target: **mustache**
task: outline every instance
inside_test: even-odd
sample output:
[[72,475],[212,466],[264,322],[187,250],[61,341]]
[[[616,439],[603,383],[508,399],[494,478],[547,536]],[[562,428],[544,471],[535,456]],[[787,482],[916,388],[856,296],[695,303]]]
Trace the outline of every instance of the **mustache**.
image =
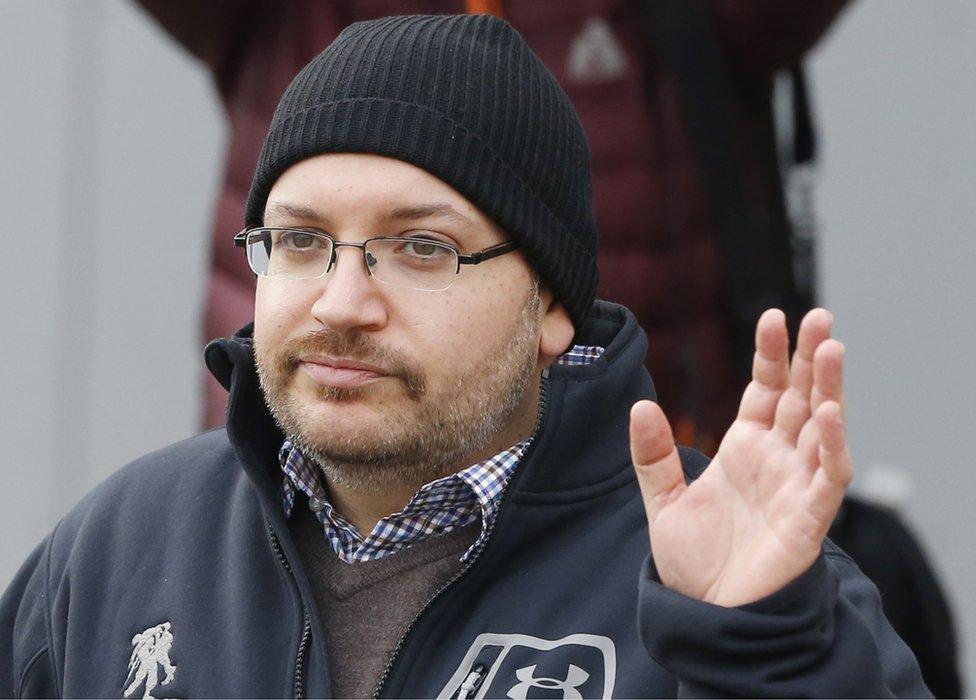
[[416,399],[426,393],[426,379],[424,373],[409,362],[402,354],[383,347],[373,342],[362,332],[344,333],[330,329],[322,329],[285,342],[277,354],[275,363],[279,372],[290,374],[296,370],[303,359],[315,355],[329,355],[367,363],[382,369],[383,373],[396,378],[403,382],[410,397]]

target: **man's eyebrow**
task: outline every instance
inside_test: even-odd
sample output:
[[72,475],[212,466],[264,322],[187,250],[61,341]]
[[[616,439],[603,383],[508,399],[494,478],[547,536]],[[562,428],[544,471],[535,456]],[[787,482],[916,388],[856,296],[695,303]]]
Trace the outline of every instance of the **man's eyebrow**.
[[[432,217],[442,217],[460,224],[472,226],[475,222],[449,203],[443,202],[396,207],[381,214],[376,218],[390,221],[417,220]],[[265,216],[279,216],[327,222],[327,218],[323,213],[306,206],[282,201],[269,203]]]
[[301,219],[325,220],[325,217],[319,212],[306,206],[284,202],[274,202],[267,207],[266,217],[271,215],[284,216],[288,216]]
[[399,207],[390,210],[384,218],[392,220],[414,220],[432,217],[440,217],[448,219],[460,224],[472,226],[476,223],[450,204],[445,202],[437,202],[428,204]]

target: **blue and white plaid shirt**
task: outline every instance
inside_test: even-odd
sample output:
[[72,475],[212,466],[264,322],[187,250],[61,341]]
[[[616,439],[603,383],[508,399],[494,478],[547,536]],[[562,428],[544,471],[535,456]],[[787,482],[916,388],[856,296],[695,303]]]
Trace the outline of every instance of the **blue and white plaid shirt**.
[[[288,439],[284,442],[278,455],[283,473],[282,496],[285,518],[290,517],[299,490],[308,497],[309,507],[323,525],[325,536],[342,562],[355,563],[376,559],[435,536],[447,533],[481,519],[481,533],[476,541],[461,557],[463,562],[479,549],[496,514],[502,493],[531,442],[531,437],[494,456],[459,472],[428,483],[417,491],[402,511],[387,516],[380,520],[365,539],[351,523],[335,510],[329,502],[318,472]],[[592,346],[575,346],[556,361],[560,364],[585,365],[601,356],[604,348]]]

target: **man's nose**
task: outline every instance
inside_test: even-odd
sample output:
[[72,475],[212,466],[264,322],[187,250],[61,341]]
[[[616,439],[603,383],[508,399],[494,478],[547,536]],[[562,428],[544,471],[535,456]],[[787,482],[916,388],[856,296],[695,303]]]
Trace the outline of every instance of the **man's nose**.
[[340,332],[352,330],[375,331],[386,325],[387,313],[384,296],[379,288],[380,284],[371,276],[366,266],[362,249],[342,246],[335,249],[335,260],[331,269],[323,279],[325,283],[321,293],[312,308],[312,316],[325,326]]

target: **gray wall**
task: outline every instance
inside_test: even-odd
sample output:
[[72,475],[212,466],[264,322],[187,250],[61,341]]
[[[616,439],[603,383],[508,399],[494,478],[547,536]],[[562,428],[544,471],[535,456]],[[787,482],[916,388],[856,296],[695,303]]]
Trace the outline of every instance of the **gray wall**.
[[959,615],[969,692],[976,690],[976,601],[967,595],[976,577],[973,539],[976,476],[969,441],[975,433],[976,371],[971,353],[976,344],[976,286],[973,275],[976,252],[976,79],[976,4],[965,0],[933,2],[875,1],[856,4],[815,55],[811,68],[825,144],[818,203],[822,222],[821,263],[824,301],[838,316],[838,333],[847,344],[850,430],[860,482],[880,487],[897,480],[902,486],[905,515],[929,549]]
[[0,443],[8,447],[0,468],[0,524],[6,535],[0,542],[0,578],[4,587],[21,559],[83,494],[128,459],[194,433],[199,421],[197,386],[202,369],[198,326],[208,254],[210,213],[218,182],[226,129],[207,76],[135,8],[118,0],[3,0],[0,4],[0,81],[4,102],[0,117],[0,199],[6,228],[3,273],[0,277],[2,344],[0,348]]
[[[6,103],[0,115],[0,198],[7,227],[2,293],[0,363],[0,438],[8,455],[0,467],[0,585],[4,585],[26,554],[80,496],[114,469],[137,455],[193,433],[198,422],[197,386],[202,367],[198,334],[210,216],[226,137],[222,116],[204,71],[167,41],[141,13],[120,0],[4,0],[0,5],[0,78]],[[976,603],[964,594],[976,575],[969,542],[976,477],[968,452],[976,374],[970,356],[976,337],[972,310],[976,288],[970,272],[976,253],[976,136],[972,127],[976,90],[976,4],[962,0],[931,3],[875,0],[858,3],[812,57],[811,70],[824,147],[817,195],[821,224],[821,270],[824,302],[838,315],[838,333],[848,345],[850,435],[859,469],[857,488],[898,501],[930,551],[959,614],[968,677],[976,680]]]

